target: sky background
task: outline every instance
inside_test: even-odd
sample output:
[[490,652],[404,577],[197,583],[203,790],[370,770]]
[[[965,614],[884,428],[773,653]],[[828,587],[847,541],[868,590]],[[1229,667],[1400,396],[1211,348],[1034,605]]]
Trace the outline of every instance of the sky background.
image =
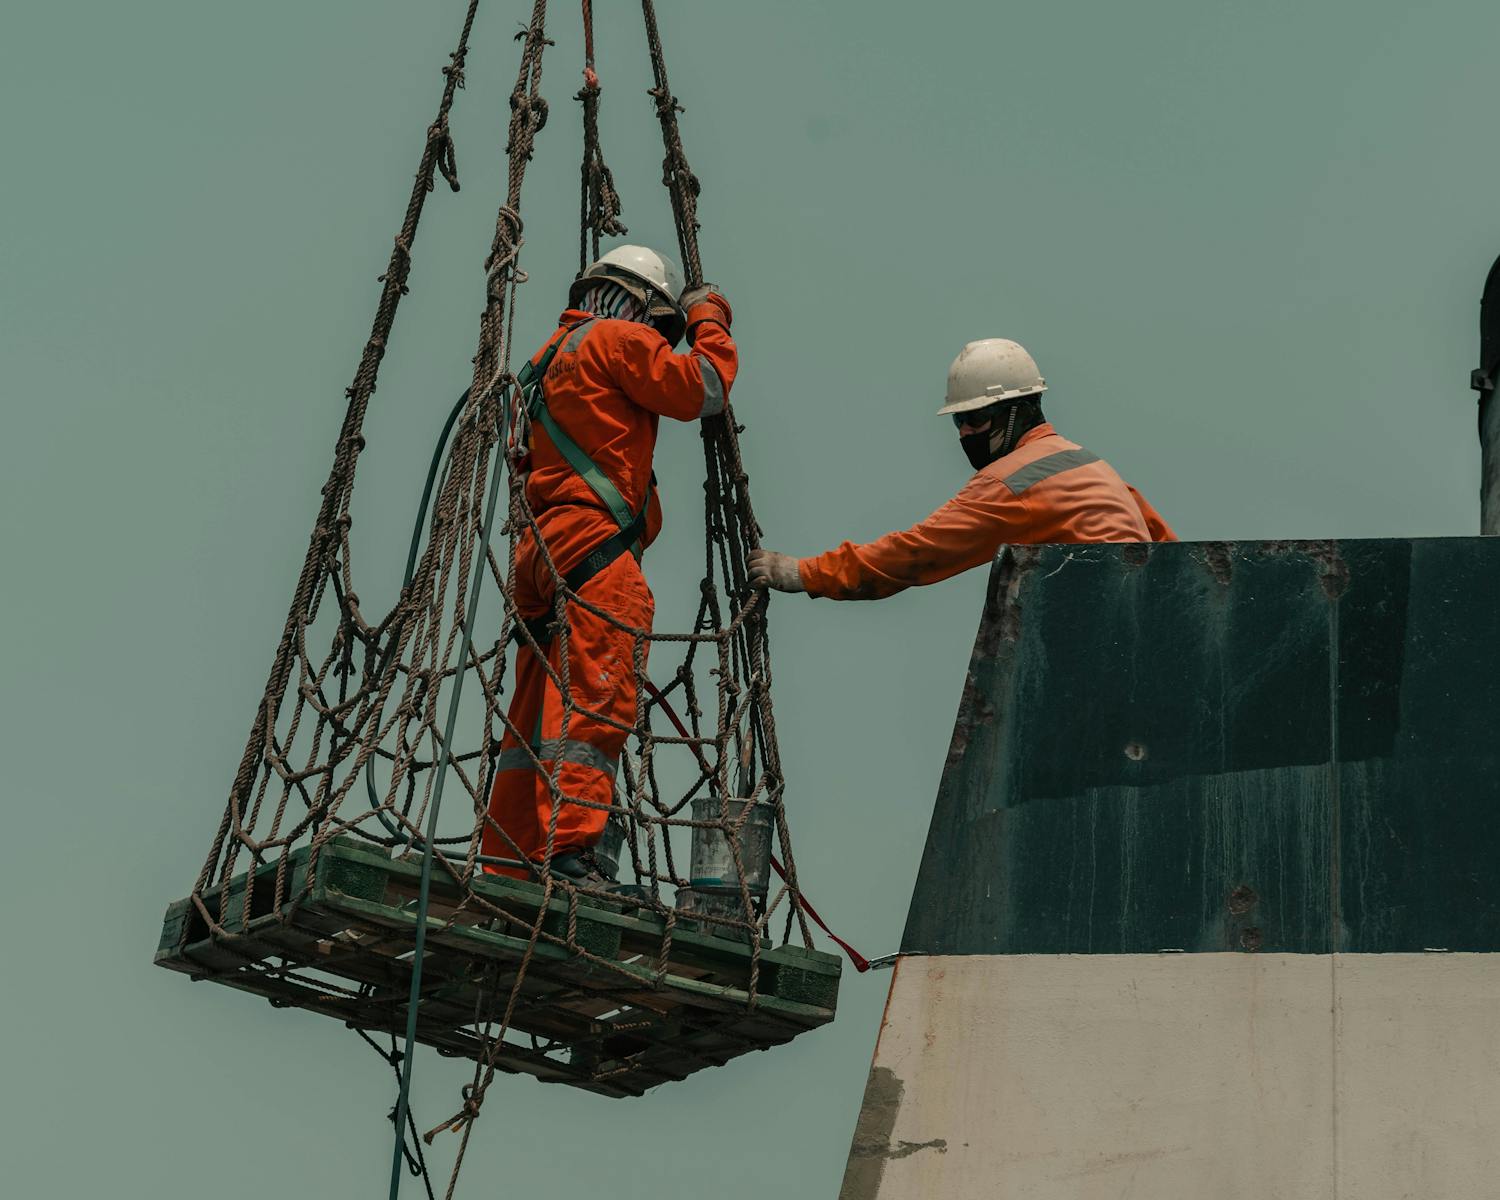
[[[800,555],[909,524],[949,497],[968,473],[950,423],[935,416],[949,360],[968,339],[1004,335],[1026,343],[1049,379],[1048,412],[1062,432],[1110,460],[1188,539],[1466,535],[1478,528],[1473,393],[1479,289],[1500,243],[1493,50],[1500,14],[1491,2],[1137,0],[1133,3],[658,2],[689,158],[701,179],[704,265],[733,301],[743,367],[734,398],[766,544]],[[10,925],[1,980],[0,1166],[15,1196],[384,1196],[393,1090],[389,1069],[337,1024],[151,967],[163,906],[189,890],[215,828],[300,567],[351,377],[462,12],[462,0],[267,0],[11,5],[0,42],[0,543],[7,638],[0,677],[6,823],[0,865]],[[801,880],[826,917],[869,955],[896,949],[984,590],[983,571],[874,605],[775,599],[776,703]],[[889,976],[848,974],[834,1026],[626,1103],[503,1077],[491,1091],[458,1194],[831,1198],[840,1179]],[[366,612],[394,589],[430,444],[473,354],[523,2],[485,0],[453,121],[463,192],[430,197],[406,300],[367,423],[354,518]],[[553,109],[528,180],[520,341],[528,349],[550,330],[576,264],[578,5],[557,4],[543,90]],[[634,241],[672,244],[637,6],[597,3],[604,139]],[[665,628],[691,605],[700,559],[697,430],[672,427],[658,450],[670,528],[647,564]],[[453,1111],[467,1067],[421,1052],[413,1100],[424,1127]],[[442,1178],[455,1143],[434,1150]]]

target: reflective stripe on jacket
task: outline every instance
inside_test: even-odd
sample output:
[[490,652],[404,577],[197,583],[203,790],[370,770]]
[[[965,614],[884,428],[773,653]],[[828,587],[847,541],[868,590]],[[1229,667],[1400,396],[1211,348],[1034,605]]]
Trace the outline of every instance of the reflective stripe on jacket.
[[884,598],[912,586],[935,583],[991,560],[1002,544],[1149,541],[1173,541],[1177,538],[1155,510],[1105,462],[1042,424],[1025,434],[1015,450],[975,473],[955,497],[919,524],[863,545],[848,542],[821,555],[800,560],[799,569],[804,588],[810,595],[844,600]]
[[[695,343],[688,353],[677,354],[654,328],[640,323],[598,318],[571,308],[560,315],[560,327],[590,323],[565,335],[543,381],[549,414],[616,486],[633,512],[646,502],[660,416],[687,422],[723,411],[737,370],[737,349],[726,328],[712,320],[695,326]],[[535,424],[525,493],[558,569],[565,572],[618,527],[596,494]],[[646,545],[658,535],[662,522],[661,508],[653,496],[647,516]]]

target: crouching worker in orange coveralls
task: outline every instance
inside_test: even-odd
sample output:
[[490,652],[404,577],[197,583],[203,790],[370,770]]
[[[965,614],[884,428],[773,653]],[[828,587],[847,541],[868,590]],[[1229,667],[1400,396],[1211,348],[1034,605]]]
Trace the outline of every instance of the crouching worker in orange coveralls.
[[991,560],[1003,543],[1173,541],[1177,538],[1151,505],[1104,461],[1058,434],[1041,412],[1040,397],[1047,389],[1032,357],[1019,344],[1005,339],[987,339],[967,344],[949,369],[946,402],[938,412],[951,416],[975,474],[956,496],[921,523],[859,546],[848,542],[823,554],[799,560],[773,551],[753,551],[749,560],[750,581],[758,586],[843,600],[881,599],[913,586],[935,583]]
[[[549,778],[555,766],[562,799],[556,820],[551,871],[589,886],[608,886],[590,851],[604,832],[619,758],[637,714],[635,635],[574,602],[567,602],[567,678],[575,707],[564,736],[562,697],[546,670],[561,674],[562,640],[551,627],[556,585],[550,563],[579,597],[628,627],[650,631],[655,605],[638,560],[662,528],[662,513],[651,472],[660,416],[688,422],[723,411],[738,368],[729,304],[710,284],[683,292],[676,266],[663,255],[642,247],[620,246],[586,269],[573,284],[557,330],[531,362],[541,373],[541,405],[533,405],[526,495],[544,546],[528,530],[517,550],[513,595],[518,612],[547,658],[545,664],[524,637],[519,639],[513,697],[495,767],[488,814],[515,846],[486,821],[481,846],[486,857],[544,859],[553,807]],[[526,878],[525,868],[486,867],[499,873]],[[685,334],[691,350],[680,355],[673,350]]]

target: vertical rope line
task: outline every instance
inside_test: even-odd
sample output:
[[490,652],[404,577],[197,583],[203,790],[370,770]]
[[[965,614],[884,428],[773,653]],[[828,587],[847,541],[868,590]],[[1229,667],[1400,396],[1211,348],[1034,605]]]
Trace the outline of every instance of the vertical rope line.
[[663,181],[670,193],[678,241],[688,286],[693,287],[704,282],[697,237],[696,199],[702,187],[688,166],[682,144],[676,115],[682,111],[670,89],[653,0],[642,0],[642,8],[655,84],[650,93],[655,99],[658,118],[661,125],[666,154],[663,165]]
[[373,324],[353,380],[346,393],[349,403],[336,445],[335,460],[322,494],[323,498],[269,678],[228,799],[222,821],[194,891],[201,891],[208,883],[231,830],[241,837],[240,820],[243,804],[262,765],[263,752],[273,743],[277,718],[290,673],[299,631],[306,625],[311,598],[328,569],[329,550],[341,534],[336,516],[350,487],[363,439],[360,431],[401,298],[406,294],[412,246],[438,163],[451,146],[447,120],[457,89],[463,85],[464,64],[479,0],[470,0],[456,49],[444,71],[445,81],[437,116],[428,129],[414,184],[385,274]]
[[424,845],[400,1094],[398,1101],[389,1198],[398,1200],[401,1176],[403,1136],[407,1113],[421,992],[421,981],[437,817],[448,766],[464,676],[468,668],[473,629],[498,499],[500,477],[505,465],[509,425],[509,406],[502,397],[497,415],[493,404],[496,385],[508,387],[509,329],[515,286],[522,277],[516,265],[521,241],[520,200],[526,165],[532,154],[536,134],[546,121],[546,105],[539,93],[547,0],[535,0],[531,22],[526,34],[516,85],[511,96],[511,121],[508,141],[509,173],[506,201],[497,216],[496,231],[486,263],[486,307],[482,316],[470,395],[474,434],[482,443],[485,414],[494,415],[494,454],[475,574],[470,588],[461,645],[437,768]]
[[[720,473],[721,488],[707,488],[708,529],[714,529],[714,501],[722,499],[723,545],[728,562],[723,585],[729,597],[752,609],[738,631],[751,687],[759,686],[758,718],[762,766],[767,774],[787,881],[804,944],[811,946],[811,933],[801,905],[794,858],[782,805],[783,795],[779,756],[769,695],[769,644],[764,594],[758,597],[747,586],[744,562],[749,550],[759,547],[760,530],[752,508],[738,443],[738,429],[729,408],[723,414],[702,421],[705,460],[710,480]],[[671,92],[653,0],[642,0],[642,11],[655,84],[651,90],[662,131],[664,148],[663,180],[671,199],[678,241],[689,286],[701,285],[703,277],[698,239],[697,200],[702,186],[687,162],[677,117],[682,110]]]
[[583,131],[580,218],[580,273],[600,255],[602,235],[619,236],[628,231],[620,221],[621,203],[611,172],[604,161],[598,127],[601,87],[595,68],[592,0],[583,0],[582,8],[585,48],[584,86],[574,97],[582,103]]
[[[454,676],[442,741],[436,763],[432,798],[428,810],[421,865],[416,925],[400,1085],[395,1122],[396,1133],[392,1164],[389,1200],[398,1200],[421,991],[433,856],[438,817],[457,719],[484,573],[476,570],[469,591],[457,671]],[[487,549],[491,538],[504,462],[505,440],[501,437],[496,440],[495,459],[490,479],[480,542],[482,549]],[[505,416],[509,407],[503,404],[501,429],[505,428]]]

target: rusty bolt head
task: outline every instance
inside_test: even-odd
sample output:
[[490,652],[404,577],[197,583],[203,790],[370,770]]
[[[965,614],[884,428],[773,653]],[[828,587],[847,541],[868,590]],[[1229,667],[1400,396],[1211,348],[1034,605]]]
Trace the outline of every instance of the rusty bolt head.
[[1241,884],[1232,891],[1228,898],[1228,909],[1231,914],[1240,915],[1248,911],[1257,903],[1259,898],[1256,892],[1247,885]]
[[1131,762],[1140,762],[1146,759],[1148,752],[1147,748],[1142,742],[1132,741],[1126,744],[1124,748],[1124,754]]
[[1261,930],[1254,927],[1244,929],[1240,934],[1239,941],[1241,949],[1251,953],[1260,950],[1263,944],[1263,936]]

